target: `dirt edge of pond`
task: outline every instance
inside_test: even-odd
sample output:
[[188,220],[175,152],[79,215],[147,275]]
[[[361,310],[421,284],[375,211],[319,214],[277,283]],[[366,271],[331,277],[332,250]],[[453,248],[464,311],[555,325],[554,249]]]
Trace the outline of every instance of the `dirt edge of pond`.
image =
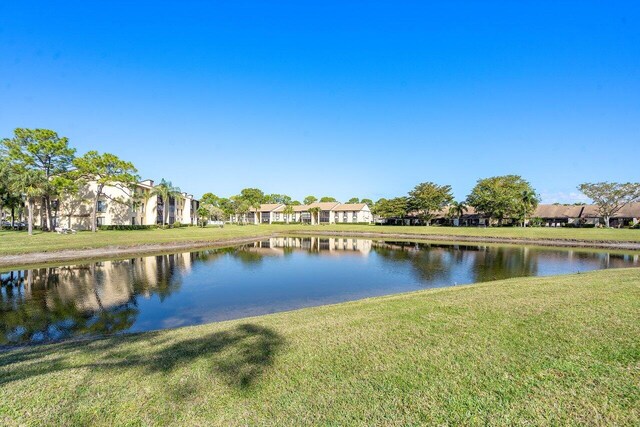
[[398,233],[335,231],[320,232],[300,231],[287,234],[304,235],[317,235],[326,236],[382,238],[397,238],[411,240],[434,241],[462,242],[481,243],[499,243],[519,245],[576,248],[599,249],[607,249],[640,251],[640,242],[624,241],[608,241],[569,239],[540,239],[497,237],[467,236],[427,234]]
[[434,241],[528,245],[539,246],[590,249],[604,249],[640,251],[640,242],[593,241],[562,239],[537,239],[469,236],[433,235],[402,233],[365,232],[351,231],[329,231],[315,230],[313,231],[297,231],[289,233],[275,233],[238,238],[206,241],[188,241],[165,243],[124,246],[108,246],[96,248],[75,249],[47,252],[37,252],[0,256],[0,268],[40,265],[61,262],[97,260],[134,255],[150,255],[175,251],[187,251],[193,249],[217,248],[253,242],[260,239],[290,235],[308,235],[334,237],[356,237]]
[[96,248],[73,249],[48,252],[34,252],[22,254],[6,255],[0,256],[0,268],[42,265],[61,262],[85,261],[118,258],[134,255],[150,256],[156,254],[178,251],[187,251],[194,249],[218,248],[244,244],[253,242],[257,240],[274,237],[274,234],[238,238],[204,241],[189,241],[123,246],[108,246]]

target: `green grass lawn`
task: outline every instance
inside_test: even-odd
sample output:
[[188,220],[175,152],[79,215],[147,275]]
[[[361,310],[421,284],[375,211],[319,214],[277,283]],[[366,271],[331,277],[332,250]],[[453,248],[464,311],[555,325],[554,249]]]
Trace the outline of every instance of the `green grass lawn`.
[[457,237],[472,237],[518,239],[545,240],[555,240],[606,241],[617,241],[640,242],[640,230],[632,229],[607,229],[583,228],[517,227],[491,227],[487,228],[475,227],[398,226],[335,225],[313,227],[321,230],[371,232],[410,234],[421,236],[438,235]]
[[110,246],[128,246],[148,244],[163,244],[185,242],[217,241],[230,239],[269,235],[273,232],[273,228],[269,226],[264,227],[252,226],[228,226],[223,228],[208,228],[186,227],[164,230],[160,229],[125,231],[119,231],[79,232],[74,235],[62,235],[55,233],[36,232],[33,236],[28,236],[26,232],[0,231],[0,255],[36,252],[47,252],[68,249],[75,249],[96,248]]
[[81,232],[74,235],[59,235],[55,233],[44,233],[38,232],[33,236],[28,236],[26,232],[0,231],[0,255],[75,249],[162,243],[216,241],[254,236],[262,236],[277,232],[290,232],[307,231],[320,233],[329,231],[356,232],[396,233],[408,234],[426,238],[430,235],[445,235],[453,238],[462,236],[473,237],[491,237],[547,240],[560,239],[595,241],[640,242],[640,230],[618,229],[527,228],[421,227],[349,225],[309,226],[297,225],[260,225],[258,226],[227,226],[223,229],[187,227],[168,230],[112,231],[102,231],[97,233]]
[[640,425],[640,268],[546,278],[521,278],[448,289],[430,290],[202,326],[84,342],[31,347],[0,353],[0,425],[258,425],[407,425],[430,424],[493,425]]

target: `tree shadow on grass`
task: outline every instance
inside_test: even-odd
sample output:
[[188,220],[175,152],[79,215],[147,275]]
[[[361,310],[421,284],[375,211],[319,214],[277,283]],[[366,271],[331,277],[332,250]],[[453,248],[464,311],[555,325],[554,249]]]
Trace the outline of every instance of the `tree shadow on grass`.
[[[189,339],[177,340],[166,338],[157,332],[137,335],[113,337],[88,342],[84,341],[32,347],[18,351],[7,351],[0,354],[0,366],[5,371],[0,377],[0,385],[41,375],[74,369],[88,368],[99,371],[107,371],[141,367],[150,373],[160,373],[169,374],[178,368],[200,360],[224,381],[228,386],[242,390],[253,386],[273,363],[274,357],[284,343],[284,339],[272,329],[258,325],[245,323],[232,328]],[[74,361],[78,357],[72,353],[80,353],[82,361]]]

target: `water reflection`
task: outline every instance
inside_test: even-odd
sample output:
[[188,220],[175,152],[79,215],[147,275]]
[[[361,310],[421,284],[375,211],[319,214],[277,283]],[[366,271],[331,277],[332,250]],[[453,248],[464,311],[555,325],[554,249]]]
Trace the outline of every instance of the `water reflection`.
[[511,277],[557,274],[606,268],[640,265],[638,255],[507,246],[456,245],[367,240],[349,238],[277,237],[233,248],[125,259],[78,265],[9,271],[0,274],[0,343],[43,342],[71,337],[157,329],[234,318],[431,287],[493,280]]

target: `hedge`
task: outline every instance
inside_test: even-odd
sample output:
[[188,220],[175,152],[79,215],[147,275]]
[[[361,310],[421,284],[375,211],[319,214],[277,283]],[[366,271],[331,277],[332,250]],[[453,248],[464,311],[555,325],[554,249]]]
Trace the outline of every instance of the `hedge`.
[[149,230],[158,227],[155,225],[101,225],[97,228],[102,231],[119,230]]

